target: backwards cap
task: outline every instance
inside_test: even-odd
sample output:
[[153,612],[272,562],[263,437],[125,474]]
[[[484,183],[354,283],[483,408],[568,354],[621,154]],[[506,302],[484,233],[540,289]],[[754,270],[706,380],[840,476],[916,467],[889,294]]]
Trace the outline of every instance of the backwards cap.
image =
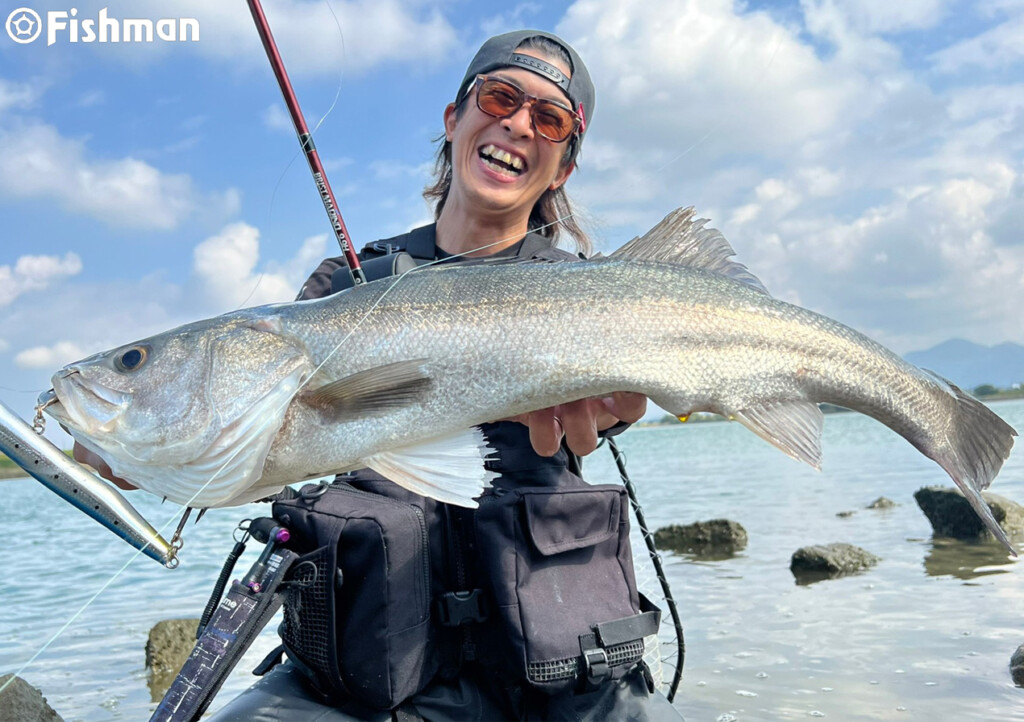
[[[484,43],[471,62],[461,83],[456,98],[456,103],[461,100],[468,87],[478,75],[485,74],[497,69],[509,67],[521,67],[538,74],[555,83],[565,92],[582,121],[579,131],[581,138],[590,123],[594,111],[595,91],[588,71],[582,60],[571,46],[555,35],[538,30],[520,30],[492,37]],[[529,39],[537,36],[549,39],[563,48],[570,58],[571,77],[567,77],[558,68],[543,60],[516,52],[516,48]]]

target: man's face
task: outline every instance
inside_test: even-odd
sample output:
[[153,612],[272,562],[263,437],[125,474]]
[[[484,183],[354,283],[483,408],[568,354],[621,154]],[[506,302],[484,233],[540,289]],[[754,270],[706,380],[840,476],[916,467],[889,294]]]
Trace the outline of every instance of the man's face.
[[[570,176],[572,165],[562,169],[561,162],[569,141],[557,144],[540,136],[532,126],[530,118],[530,104],[526,104],[508,118],[498,119],[483,112],[476,106],[475,88],[466,99],[461,117],[457,117],[454,105],[449,105],[445,112],[446,137],[452,144],[453,181],[446,204],[465,204],[469,208],[516,215],[525,212],[527,217],[538,199],[547,190],[559,187]],[[537,74],[523,68],[502,68],[488,74],[510,81],[529,94],[571,105],[563,92],[553,83]],[[517,51],[541,58],[568,74],[570,69],[559,62],[527,50]]]

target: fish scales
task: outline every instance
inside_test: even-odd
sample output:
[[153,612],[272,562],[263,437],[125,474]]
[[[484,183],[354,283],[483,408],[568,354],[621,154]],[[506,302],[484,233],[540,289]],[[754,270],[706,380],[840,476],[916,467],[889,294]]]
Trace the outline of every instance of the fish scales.
[[[423,404],[383,416],[338,424],[311,435],[303,423],[290,426],[300,432],[281,437],[270,453],[273,460],[282,452],[291,458],[311,458],[329,448],[336,460],[359,458],[380,438],[401,440],[411,426],[426,424],[440,433],[576,399],[623,390],[647,393],[655,402],[680,415],[697,410],[728,412],[745,408],[761,399],[813,399],[848,405],[854,399],[870,402],[883,423],[896,424],[907,412],[886,398],[907,398],[907,405],[919,405],[929,394],[908,395],[915,387],[924,390],[932,381],[906,373],[906,365],[887,352],[862,352],[868,340],[817,314],[738,286],[734,281],[698,270],[634,261],[605,260],[562,267],[537,263],[496,269],[484,267],[431,270],[344,296],[290,307],[283,319],[287,332],[316,341],[310,351],[318,364],[342,338],[321,331],[331,318],[339,335],[350,331],[336,319],[366,319],[320,372],[328,379],[397,361],[426,357],[435,388]],[[891,395],[885,390],[891,382],[899,387]],[[861,378],[859,385],[841,379]],[[511,381],[507,369],[516,369]]]

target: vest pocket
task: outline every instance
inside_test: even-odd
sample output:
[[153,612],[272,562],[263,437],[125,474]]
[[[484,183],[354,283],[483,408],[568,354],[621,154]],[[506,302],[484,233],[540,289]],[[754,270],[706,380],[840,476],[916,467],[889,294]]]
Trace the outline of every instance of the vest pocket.
[[601,662],[601,677],[619,677],[643,657],[643,638],[615,640],[613,645],[602,646],[595,632],[604,623],[616,623],[638,616],[640,608],[628,536],[629,528],[625,492],[621,486],[606,485],[575,488],[521,488],[483,496],[476,516],[479,559],[497,617],[482,633],[503,651],[504,672],[552,694],[579,686],[591,671],[595,662]]
[[425,686],[437,669],[436,655],[431,654],[429,552],[424,512],[417,506],[352,488],[346,484],[333,484],[315,498],[311,494],[275,504],[273,514],[292,530],[291,549],[308,551],[294,564],[293,581],[286,598],[281,635],[288,655],[307,671],[318,689],[329,699],[354,698],[367,705],[384,710],[395,706]]

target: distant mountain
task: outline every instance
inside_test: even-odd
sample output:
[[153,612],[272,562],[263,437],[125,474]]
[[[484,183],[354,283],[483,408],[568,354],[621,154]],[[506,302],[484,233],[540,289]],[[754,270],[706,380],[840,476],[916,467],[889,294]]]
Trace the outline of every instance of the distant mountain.
[[904,357],[907,361],[940,374],[968,391],[982,384],[989,384],[1001,388],[1009,388],[1016,384],[1024,384],[1024,346],[1009,342],[990,347],[977,344],[961,339],[952,339],[927,350],[908,353]]

